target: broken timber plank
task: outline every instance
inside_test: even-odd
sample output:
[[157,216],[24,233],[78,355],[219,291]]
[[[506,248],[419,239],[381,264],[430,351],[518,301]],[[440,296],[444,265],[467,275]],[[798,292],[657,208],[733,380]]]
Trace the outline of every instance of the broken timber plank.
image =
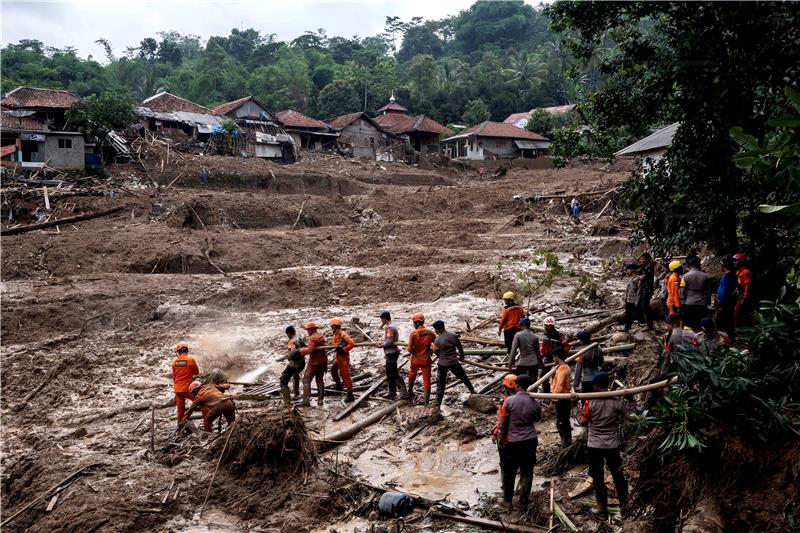
[[431,512],[430,515],[435,518],[450,520],[482,527],[488,529],[519,533],[539,533],[546,532],[547,528],[534,527],[496,521],[470,516],[463,516],[453,515],[436,512]]
[[102,211],[75,216],[47,222],[16,227],[5,230],[0,234],[4,236],[9,235],[14,235],[65,224],[77,222],[105,216],[121,211],[125,206],[116,206],[116,207]]

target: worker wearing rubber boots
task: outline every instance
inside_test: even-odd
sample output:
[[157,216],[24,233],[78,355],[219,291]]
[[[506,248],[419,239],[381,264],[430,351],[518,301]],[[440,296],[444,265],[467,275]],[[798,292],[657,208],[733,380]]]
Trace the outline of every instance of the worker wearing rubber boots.
[[475,390],[470,380],[460,362],[464,360],[464,352],[463,347],[458,336],[451,332],[445,330],[445,325],[443,321],[437,320],[432,325],[436,334],[435,338],[432,345],[433,352],[438,356],[437,365],[437,383],[436,406],[441,407],[444,396],[448,373],[452,372],[467,388],[470,393],[474,394]]
[[680,260],[673,260],[668,265],[671,273],[666,281],[667,297],[666,305],[667,307],[667,316],[676,316],[680,317],[681,312],[680,287],[682,279],[683,268]]
[[323,335],[318,330],[318,326],[312,322],[305,326],[308,336],[307,345],[299,350],[301,354],[308,357],[305,371],[303,377],[303,406],[309,406],[311,394],[311,383],[314,379],[317,385],[318,405],[323,405],[324,399],[324,378],[327,368],[327,353],[320,347],[325,346],[325,340]]
[[401,397],[406,395],[406,386],[398,371],[398,361],[400,354],[400,347],[398,346],[399,334],[397,327],[391,322],[391,315],[389,311],[383,311],[380,315],[380,319],[384,328],[384,340],[382,346],[385,358],[385,369],[389,392],[384,396],[388,399],[396,399],[399,388]]
[[508,470],[508,435],[504,436],[504,441],[500,441],[500,425],[507,415],[504,404],[507,398],[516,393],[516,383],[517,375],[513,374],[508,374],[503,378],[502,385],[502,399],[498,410],[497,421],[492,431],[492,442],[497,445],[500,465],[501,485],[501,491],[505,486],[505,475]]
[[540,349],[539,338],[530,330],[530,318],[524,317],[519,321],[520,331],[514,336],[511,349],[507,357],[507,364],[509,369],[516,367],[514,371],[516,375],[526,373],[534,379],[538,378],[538,371],[540,364]]
[[351,337],[342,329],[342,318],[334,318],[329,321],[333,335],[332,345],[336,346],[336,357],[335,361],[331,367],[331,375],[335,383],[335,390],[341,390],[345,389],[348,391],[344,402],[350,402],[354,401],[353,388],[353,384],[350,371],[349,356],[349,352],[355,347],[355,343]]
[[305,338],[297,334],[295,329],[292,325],[288,325],[285,331],[288,339],[287,346],[288,351],[287,356],[288,362],[280,378],[281,393],[283,400],[287,407],[291,406],[292,397],[290,396],[289,383],[292,380],[294,391],[294,398],[299,397],[299,383],[301,374],[305,363],[304,358],[300,351],[306,344]]
[[190,408],[187,411],[182,423],[186,422],[192,412],[198,408],[205,407],[206,411],[203,411],[203,427],[205,431],[212,432],[213,422],[221,416],[224,416],[229,427],[235,420],[235,407],[233,401],[222,392],[217,386],[210,384],[204,385],[198,381],[194,381],[190,386],[190,390],[195,397]]
[[[555,328],[556,322],[552,316],[548,316],[543,320],[544,332],[540,348],[543,366],[540,369],[540,377],[542,377],[547,371],[545,366],[553,362],[553,352],[555,344],[560,344],[563,348],[564,353],[568,354],[570,350],[570,344],[564,335]],[[547,393],[550,392],[550,385],[549,381],[545,381],[542,386],[542,390]]]
[[424,326],[425,318],[424,313],[418,312],[411,315],[411,320],[414,326],[414,330],[410,334],[407,346],[407,350],[411,355],[411,366],[408,375],[408,392],[407,397],[409,404],[413,404],[413,389],[417,374],[421,372],[423,381],[423,399],[425,406],[429,403],[431,384],[431,355],[432,351],[431,347],[435,338],[435,334]]
[[520,475],[520,496],[519,501],[521,508],[527,505],[532,485],[533,471],[536,460],[536,453],[538,445],[538,434],[534,424],[541,419],[541,407],[539,401],[528,396],[527,389],[533,382],[531,377],[525,374],[516,377],[515,393],[505,400],[504,405],[506,415],[500,422],[500,429],[498,443],[507,455],[506,469],[503,478],[503,506],[511,509],[516,477],[518,470]]
[[752,322],[753,301],[752,288],[752,271],[747,265],[747,258],[745,253],[738,253],[733,256],[739,288],[739,296],[735,306],[734,314],[734,318],[736,326],[746,326]]
[[[621,443],[619,433],[619,427],[626,414],[624,403],[619,398],[596,398],[585,402],[581,419],[581,425],[588,425],[588,435],[587,448],[589,463],[589,472],[592,477],[597,504],[595,512],[603,517],[607,517],[608,511],[608,498],[604,475],[604,464],[607,465],[612,475],[620,504],[620,508],[624,509],[628,494],[628,486],[624,476],[619,448]],[[607,392],[609,383],[609,377],[606,373],[600,372],[593,377],[594,392]]]
[[185,412],[185,404],[186,400],[194,401],[196,397],[191,393],[190,386],[196,377],[200,374],[199,368],[194,358],[189,355],[189,346],[185,343],[178,343],[175,348],[177,356],[172,362],[171,366],[172,370],[174,391],[177,413],[178,426],[180,430],[180,421],[184,418]]
[[[569,365],[565,363],[565,356],[561,347],[557,346],[553,353],[555,367],[556,369],[551,380],[551,389],[553,393],[571,393],[570,381],[571,373]],[[572,440],[572,432],[570,418],[572,403],[571,399],[561,399],[556,401],[555,408],[555,413],[556,417],[555,424],[560,437],[562,447],[566,447],[570,445]]]
[[503,336],[505,345],[508,354],[511,350],[514,336],[520,331],[519,322],[525,316],[524,308],[516,304],[515,300],[515,296],[513,292],[507,292],[503,294],[504,305],[499,322],[498,335]]
[[[592,379],[594,374],[600,370],[603,363],[602,347],[596,346],[577,358],[576,363],[574,379],[574,389],[579,392],[588,393],[593,391]],[[591,333],[585,330],[578,332],[576,336],[585,347],[591,344]]]

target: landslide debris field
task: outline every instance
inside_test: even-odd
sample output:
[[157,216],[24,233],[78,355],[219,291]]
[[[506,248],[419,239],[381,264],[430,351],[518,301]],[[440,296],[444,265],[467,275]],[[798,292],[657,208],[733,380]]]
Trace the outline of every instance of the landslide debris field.
[[[534,321],[551,313],[568,336],[592,324],[609,344],[637,342],[634,351],[614,354],[612,366],[627,366],[627,386],[643,384],[655,363],[654,337],[641,331],[631,338],[607,325],[622,305],[623,262],[635,253],[628,248],[630,215],[615,209],[616,190],[629,172],[582,165],[556,171],[512,169],[503,175],[433,168],[424,171],[396,163],[324,161],[252,170],[251,181],[216,177],[216,158],[204,158],[211,169],[211,187],[196,187],[198,169],[186,166],[187,182],[160,188],[130,185],[147,182],[142,169],[126,164],[110,171],[129,185],[107,187],[104,195],[51,196],[52,207],[76,214],[125,206],[110,216],[2,238],[2,519],[34,503],[3,527],[9,531],[296,531],[397,531],[398,523],[375,519],[379,494],[362,483],[418,494],[426,504],[438,500],[477,516],[546,527],[550,489],[541,469],[556,455],[558,439],[550,410],[540,424],[540,444],[532,507],[528,514],[502,515],[495,505],[500,486],[497,453],[489,438],[500,396],[495,390],[480,410],[462,405],[469,395],[460,383],[447,390],[441,416],[419,405],[402,407],[340,445],[316,456],[314,443],[390,404],[374,396],[341,421],[332,420],[345,406],[342,395],[328,394],[324,407],[299,408],[290,416],[277,394],[266,400],[237,400],[238,418],[230,444],[227,433],[176,438],[170,365],[176,341],[187,341],[203,372],[220,367],[230,381],[276,383],[284,364],[284,327],[341,316],[356,341],[382,337],[378,313],[390,309],[404,340],[410,331],[409,314],[420,311],[468,337],[499,340],[492,318],[499,313],[499,296],[507,290],[523,291],[525,271],[534,283],[545,269],[529,262],[536,250],[555,252],[565,271],[531,299]],[[556,500],[577,525],[593,523],[582,502],[593,501],[591,492],[572,500],[566,494],[585,478],[585,464],[556,473]],[[381,350],[357,347],[351,354],[352,375],[369,374],[355,385],[373,384],[384,374]],[[403,520],[407,530],[465,530],[469,527],[431,516],[422,505]],[[581,225],[570,223],[559,197],[525,201],[535,195],[562,196],[568,201],[579,193],[585,208]],[[499,377],[498,372],[466,365],[477,390]],[[175,163],[157,180],[167,184],[180,176]],[[500,366],[500,356],[467,358]],[[234,395],[246,392],[244,385],[233,386]],[[69,475],[88,465],[95,465],[68,480]],[[150,426],[155,412],[153,452]],[[57,499],[48,490],[61,486]]]

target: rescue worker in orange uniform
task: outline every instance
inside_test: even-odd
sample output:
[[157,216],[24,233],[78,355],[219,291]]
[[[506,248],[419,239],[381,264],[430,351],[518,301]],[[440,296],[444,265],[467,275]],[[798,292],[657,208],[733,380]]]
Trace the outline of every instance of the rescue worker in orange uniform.
[[300,354],[304,356],[308,355],[307,365],[303,377],[303,399],[302,406],[310,406],[311,388],[311,381],[316,380],[318,398],[317,402],[319,406],[322,406],[324,401],[324,378],[327,368],[327,355],[325,350],[320,348],[325,345],[325,338],[318,330],[318,326],[312,322],[305,326],[308,335],[307,340],[307,346],[300,348]]
[[407,398],[410,404],[413,403],[413,389],[418,371],[422,373],[423,383],[423,403],[428,406],[430,396],[431,384],[432,345],[435,338],[435,334],[424,326],[425,318],[424,313],[418,312],[412,315],[411,319],[415,329],[410,333],[407,350],[411,355],[411,366],[408,375],[408,393]]
[[507,415],[504,405],[507,398],[515,393],[517,375],[513,374],[507,374],[503,379],[502,384],[503,388],[502,397],[498,411],[496,424],[492,430],[492,442],[496,444],[498,448],[499,459],[500,463],[501,483],[501,491],[505,484],[505,473],[508,469],[502,467],[507,466],[508,459],[507,449],[507,435],[505,438],[506,442],[498,442],[500,431],[500,423],[504,420]]
[[515,300],[515,296],[513,292],[507,292],[503,294],[504,307],[501,313],[499,322],[498,335],[503,335],[505,345],[507,350],[507,354],[510,353],[514,337],[520,330],[519,324],[521,319],[526,315],[523,307],[516,304]]
[[177,411],[178,428],[182,427],[180,423],[185,414],[185,404],[186,400],[194,401],[195,398],[191,391],[190,387],[196,376],[200,374],[199,368],[194,358],[189,355],[189,346],[185,343],[178,343],[175,348],[177,356],[172,362],[171,366],[172,370],[175,399]]
[[747,265],[747,258],[745,253],[738,253],[733,256],[739,288],[739,296],[734,309],[734,321],[736,326],[746,325],[750,323],[752,310],[752,293],[751,289],[752,281],[752,272]]
[[667,291],[667,299],[666,303],[667,309],[667,316],[674,315],[680,316],[681,308],[680,294],[681,276],[683,272],[683,268],[680,260],[672,260],[668,266],[671,273],[666,281]]
[[336,348],[336,357],[335,361],[331,367],[331,375],[335,383],[335,390],[341,390],[346,387],[347,393],[345,402],[350,402],[354,401],[353,386],[349,365],[349,352],[355,347],[355,343],[351,337],[342,329],[342,321],[339,317],[331,319],[330,324],[333,335],[332,343]]
[[189,387],[191,392],[195,397],[182,422],[188,420],[190,414],[199,407],[203,410],[203,426],[205,431],[211,432],[213,422],[221,416],[224,416],[229,426],[235,421],[235,407],[233,401],[228,397],[216,386],[212,384],[203,385],[200,381],[193,381]]

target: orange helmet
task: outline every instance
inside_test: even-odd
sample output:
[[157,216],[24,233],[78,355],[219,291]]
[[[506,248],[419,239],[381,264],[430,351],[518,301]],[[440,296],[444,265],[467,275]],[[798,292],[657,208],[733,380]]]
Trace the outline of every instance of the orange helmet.
[[303,328],[307,330],[317,329],[318,327],[316,323],[312,322],[309,323]]
[[175,351],[180,351],[184,350],[188,351],[189,348],[187,343],[182,342],[180,343],[178,343],[175,347]]
[[417,312],[411,315],[411,321],[414,322],[423,322],[425,321],[425,317],[423,313],[421,312]]
[[508,374],[503,378],[502,385],[510,389],[515,388],[517,376],[514,374]]
[[342,326],[343,322],[341,318],[336,317],[330,320],[330,325],[333,326]]

